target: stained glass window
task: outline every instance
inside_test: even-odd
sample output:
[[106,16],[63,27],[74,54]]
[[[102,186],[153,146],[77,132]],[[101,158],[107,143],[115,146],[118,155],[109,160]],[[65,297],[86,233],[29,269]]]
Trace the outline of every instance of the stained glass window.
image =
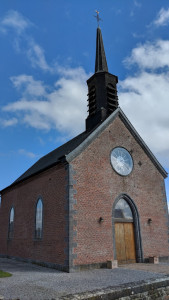
[[35,230],[35,238],[40,239],[42,238],[42,234],[43,222],[43,204],[41,199],[39,199],[37,203],[36,210],[36,222],[35,227],[36,225]]

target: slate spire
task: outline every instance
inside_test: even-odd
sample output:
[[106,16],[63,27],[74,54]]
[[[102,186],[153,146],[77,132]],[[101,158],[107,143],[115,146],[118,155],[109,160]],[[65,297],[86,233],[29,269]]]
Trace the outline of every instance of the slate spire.
[[101,30],[98,26],[97,30],[96,45],[96,50],[95,67],[95,73],[98,72],[103,71],[108,72],[108,68],[105,54],[103,42]]
[[97,30],[96,43],[95,74],[87,80],[88,90],[88,116],[86,120],[86,131],[92,130],[102,122],[113,112],[117,109],[118,105],[118,100],[116,84],[118,83],[118,77],[108,72],[108,68],[104,48],[101,30],[98,26]]

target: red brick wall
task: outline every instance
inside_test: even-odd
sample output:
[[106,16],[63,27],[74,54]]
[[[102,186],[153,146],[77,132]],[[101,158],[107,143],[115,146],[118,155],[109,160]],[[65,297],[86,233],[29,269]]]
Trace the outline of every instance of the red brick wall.
[[[127,194],[136,204],[140,217],[141,233],[144,258],[151,256],[169,256],[168,245],[168,230],[167,226],[165,193],[164,189],[162,176],[119,118],[116,118],[114,122],[77,157],[72,162],[72,166],[76,174],[73,178],[77,181],[73,188],[78,192],[73,198],[77,200],[77,204],[74,204],[74,209],[78,211],[74,218],[77,222],[74,228],[78,235],[74,237],[74,241],[78,246],[73,250],[77,257],[74,261],[75,265],[89,264],[103,262],[113,259],[112,217],[112,209],[115,199],[122,193]],[[134,161],[134,168],[131,174],[125,177],[119,176],[113,169],[110,163],[110,151],[117,146],[121,146],[132,152],[132,156]],[[105,221],[99,225],[98,218],[103,217]],[[152,224],[148,226],[147,221],[150,217],[152,220]],[[137,164],[141,161],[142,165]]]
[[[14,187],[10,190],[5,191],[2,195],[2,204],[0,210],[0,226],[1,230],[0,237],[0,254],[6,254],[12,256],[58,264],[64,264],[65,259],[67,259],[64,250],[67,246],[64,238],[67,236],[66,227],[66,220],[65,215],[67,214],[66,207],[67,202],[66,197],[66,172],[64,167],[56,166]],[[38,197],[42,197],[44,206],[43,231],[43,237],[41,241],[37,241],[34,237],[35,227],[35,210]],[[10,208],[13,206],[15,210],[14,229],[13,240],[8,240],[8,228]]]
[[[71,166],[75,172],[74,176],[73,192],[74,204],[71,199],[71,208],[75,210],[74,219],[69,228],[66,219],[68,216],[68,190],[66,178],[68,174],[64,167],[59,165],[48,170],[14,187],[3,192],[2,197],[2,202],[0,210],[0,254],[6,254],[12,256],[41,261],[62,265],[68,260],[68,251],[74,255],[74,265],[79,265],[105,262],[114,258],[113,247],[112,220],[112,209],[114,201],[122,193],[127,194],[136,204],[140,218],[142,242],[144,258],[151,256],[168,256],[168,233],[166,211],[166,205],[164,185],[162,176],[119,118],[116,118],[113,123],[97,138],[77,157],[72,161]],[[112,149],[117,146],[121,146],[132,152],[134,164],[134,168],[131,174],[125,177],[119,176],[113,169],[110,163],[110,154]],[[41,242],[34,239],[35,221],[35,210],[37,201],[40,196],[42,197],[44,206],[44,223],[43,238]],[[12,241],[7,239],[8,231],[9,215],[12,205],[15,209],[14,234]],[[71,232],[71,242],[74,248],[72,252],[67,248],[66,239],[68,242],[68,230],[73,227],[74,232]],[[98,221],[100,217],[104,217],[104,223],[99,223]],[[152,224],[148,226],[147,221],[150,217],[152,220]]]

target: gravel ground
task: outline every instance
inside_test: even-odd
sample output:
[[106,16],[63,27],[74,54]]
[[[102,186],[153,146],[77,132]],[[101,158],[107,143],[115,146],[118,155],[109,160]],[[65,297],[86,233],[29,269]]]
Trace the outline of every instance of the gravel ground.
[[[97,290],[129,283],[164,277],[164,274],[156,273],[155,268],[153,271],[135,270],[121,267],[113,270],[107,269],[102,269],[86,271],[74,273],[66,273],[47,268],[41,267],[27,263],[20,262],[10,259],[0,258],[0,269],[12,273],[12,277],[0,279],[0,295],[7,299],[33,300],[40,299],[40,300],[55,299],[65,295]],[[168,274],[169,272],[169,265],[168,267]]]

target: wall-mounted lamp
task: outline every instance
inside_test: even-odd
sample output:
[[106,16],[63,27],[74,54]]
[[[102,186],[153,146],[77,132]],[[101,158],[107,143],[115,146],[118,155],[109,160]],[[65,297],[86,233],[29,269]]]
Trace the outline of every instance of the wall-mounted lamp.
[[150,217],[147,221],[148,225],[151,225],[152,223],[152,219]]
[[103,217],[100,217],[99,219],[99,223],[102,223],[104,221]]

